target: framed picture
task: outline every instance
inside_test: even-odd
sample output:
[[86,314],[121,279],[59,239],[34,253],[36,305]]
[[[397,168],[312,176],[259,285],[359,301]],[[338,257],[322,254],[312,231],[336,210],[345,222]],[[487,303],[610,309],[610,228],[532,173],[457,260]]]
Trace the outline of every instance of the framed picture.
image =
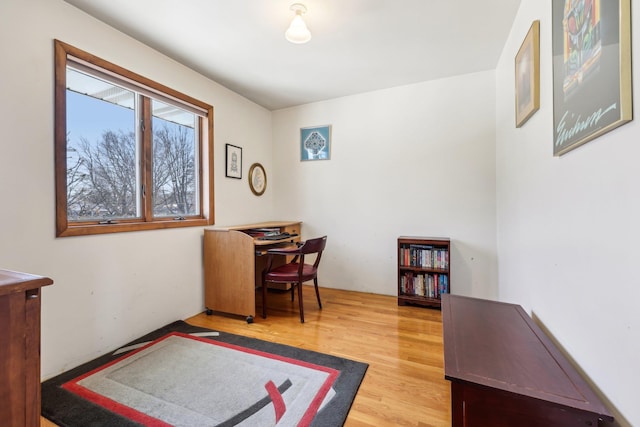
[[315,127],[301,128],[300,152],[302,161],[313,160],[326,160],[330,159],[331,135],[331,125],[324,125]]
[[536,20],[532,24],[515,58],[515,95],[516,127],[520,127],[540,108],[540,50],[539,46],[540,42],[540,21]]
[[553,97],[554,135],[553,150],[554,156],[559,156],[632,120],[630,4],[630,0],[552,0]]
[[242,178],[242,148],[240,147],[229,144],[226,144],[226,177],[240,179]]
[[257,196],[261,196],[265,192],[267,183],[267,178],[266,173],[263,167],[260,163],[255,163],[250,167],[249,174],[249,185],[252,192]]

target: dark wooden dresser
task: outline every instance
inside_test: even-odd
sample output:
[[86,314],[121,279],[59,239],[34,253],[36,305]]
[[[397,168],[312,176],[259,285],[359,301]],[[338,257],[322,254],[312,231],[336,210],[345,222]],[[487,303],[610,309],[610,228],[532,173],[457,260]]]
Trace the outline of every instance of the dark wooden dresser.
[[511,304],[452,295],[442,295],[442,312],[444,336],[445,378],[451,381],[452,423],[453,427],[578,427],[606,425],[605,421],[613,421],[613,417],[591,388],[559,350],[519,305]]
[[9,427],[40,426],[40,294],[41,287],[54,283],[49,278],[0,269],[0,425]]

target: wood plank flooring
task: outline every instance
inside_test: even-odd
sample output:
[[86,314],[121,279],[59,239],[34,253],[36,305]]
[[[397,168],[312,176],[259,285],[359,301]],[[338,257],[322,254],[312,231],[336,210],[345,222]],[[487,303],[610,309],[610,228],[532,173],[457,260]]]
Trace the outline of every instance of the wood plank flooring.
[[[253,324],[247,324],[243,318],[215,313],[210,316],[202,313],[185,320],[194,325],[317,351],[368,363],[369,367],[345,423],[347,427],[411,426],[424,427],[442,427],[451,425],[449,381],[444,380],[441,311],[432,309],[398,305],[395,297],[321,288],[322,310],[318,309],[313,287],[304,285],[305,324],[300,324],[297,299],[292,304],[289,293],[269,292],[267,320],[258,316]],[[42,427],[56,426],[43,418]]]

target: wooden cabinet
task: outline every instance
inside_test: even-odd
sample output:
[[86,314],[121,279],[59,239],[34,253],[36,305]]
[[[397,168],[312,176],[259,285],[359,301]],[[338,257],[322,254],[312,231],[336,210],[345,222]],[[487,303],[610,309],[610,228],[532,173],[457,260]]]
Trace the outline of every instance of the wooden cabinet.
[[452,295],[444,295],[442,309],[445,373],[445,378],[451,382],[452,427],[539,427],[572,427],[599,426],[614,419],[606,407],[569,361],[519,305]]
[[[255,288],[261,285],[261,273],[265,266],[266,254],[267,249],[300,241],[302,222],[280,221],[262,223],[223,227],[205,228],[204,233],[204,260],[205,304],[208,314],[214,311],[245,316],[248,321],[252,321],[255,314]],[[251,232],[259,229],[272,229],[282,233],[289,233],[291,237],[280,240],[260,240]],[[285,263],[284,257],[279,262]]]
[[21,426],[40,426],[40,290],[42,286],[50,285],[54,282],[49,278],[0,269],[0,425],[9,427]]
[[418,237],[399,237],[397,242],[398,258],[397,268],[398,292],[398,305],[412,304],[431,307],[441,307],[441,295],[450,292],[450,238]]

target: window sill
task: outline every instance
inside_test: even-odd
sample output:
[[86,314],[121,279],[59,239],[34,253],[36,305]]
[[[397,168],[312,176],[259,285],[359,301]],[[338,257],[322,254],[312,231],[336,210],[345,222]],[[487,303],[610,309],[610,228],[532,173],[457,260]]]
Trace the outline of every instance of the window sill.
[[149,230],[173,228],[206,226],[213,225],[213,221],[205,218],[200,218],[196,219],[172,220],[160,220],[152,222],[127,222],[107,224],[97,224],[97,223],[77,225],[67,225],[58,229],[56,237],[64,237],[90,235],[104,234],[126,232]]

